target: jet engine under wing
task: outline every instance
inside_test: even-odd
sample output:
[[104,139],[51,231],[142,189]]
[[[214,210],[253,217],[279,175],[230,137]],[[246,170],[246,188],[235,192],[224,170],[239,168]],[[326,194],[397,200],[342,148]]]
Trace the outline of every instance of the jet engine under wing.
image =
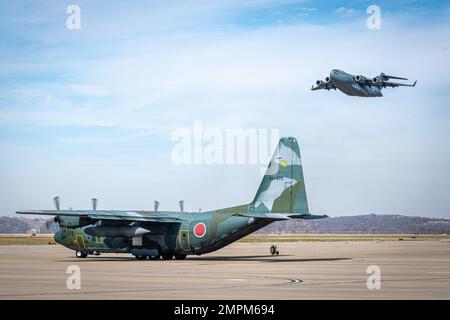
[[148,211],[132,211],[104,210],[34,210],[29,211],[18,211],[15,213],[22,214],[43,215],[60,216],[87,217],[96,220],[113,220],[138,221],[168,223],[173,223],[182,221],[178,217],[174,217],[174,214],[179,214],[179,212],[169,212],[160,211],[162,212]]
[[325,82],[325,81],[318,80],[315,87],[313,86],[312,85],[311,90],[322,90],[320,89],[329,90],[333,89],[335,90],[338,88],[330,81],[329,80]]

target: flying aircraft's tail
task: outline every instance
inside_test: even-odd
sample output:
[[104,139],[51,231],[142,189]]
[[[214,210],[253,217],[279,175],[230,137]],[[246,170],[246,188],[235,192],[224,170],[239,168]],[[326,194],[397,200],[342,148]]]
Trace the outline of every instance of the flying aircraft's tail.
[[300,152],[297,140],[292,137],[285,137],[280,140],[257,192],[249,207],[249,213],[253,212],[258,213],[286,213],[309,214],[301,160]]

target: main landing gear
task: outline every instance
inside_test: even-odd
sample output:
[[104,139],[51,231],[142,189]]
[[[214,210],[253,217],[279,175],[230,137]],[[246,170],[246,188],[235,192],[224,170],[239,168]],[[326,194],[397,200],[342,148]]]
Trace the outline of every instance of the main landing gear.
[[174,256],[172,253],[166,253],[162,254],[163,261],[164,260],[172,260]]
[[86,252],[80,251],[76,251],[76,257],[79,258],[86,258],[88,255]]
[[89,255],[88,254],[99,256],[97,255],[100,255],[100,252],[96,251],[89,251],[89,252],[77,250],[76,253],[76,257],[79,258],[85,258]]

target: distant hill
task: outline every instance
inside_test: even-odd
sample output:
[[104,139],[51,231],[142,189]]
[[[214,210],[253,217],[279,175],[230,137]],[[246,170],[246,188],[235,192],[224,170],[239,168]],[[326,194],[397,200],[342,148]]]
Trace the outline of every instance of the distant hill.
[[34,229],[35,229],[42,233],[47,233],[48,230],[45,224],[45,219],[29,219],[21,217],[10,217],[0,216],[0,233],[27,233]]
[[406,216],[402,215],[382,215],[370,214],[368,215],[346,216],[315,220],[298,220],[278,222],[272,224],[258,231],[258,233],[389,233],[393,234],[404,233],[443,234],[443,233],[450,234],[450,219],[444,219]]
[[[270,225],[258,231],[258,233],[394,233],[392,234],[407,233],[438,234],[450,234],[450,220],[433,218],[404,216],[405,215],[382,215],[371,214],[367,215],[346,216],[317,220],[297,220],[277,222]],[[0,216],[0,233],[27,233],[32,229],[36,229],[43,233],[49,232],[45,225],[45,219],[29,219],[21,217],[8,217]]]

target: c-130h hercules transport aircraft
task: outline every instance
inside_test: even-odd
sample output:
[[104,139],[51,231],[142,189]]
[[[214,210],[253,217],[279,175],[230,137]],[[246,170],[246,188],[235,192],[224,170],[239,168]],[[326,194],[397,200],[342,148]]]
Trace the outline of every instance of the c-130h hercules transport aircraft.
[[295,219],[315,219],[326,218],[326,215],[313,215],[309,213],[299,147],[296,139],[292,137],[285,137],[280,139],[274,154],[253,200],[247,204],[205,212],[157,211],[137,211],[97,210],[94,204],[94,210],[59,210],[59,205],[57,201],[57,210],[36,210],[18,211],[19,214],[48,215],[55,216],[54,220],[60,227],[54,236],[56,242],[76,252],[76,257],[83,258],[89,254],[110,253],[130,253],[140,260],[150,259],[155,260],[162,258],[168,260],[175,258],[179,260],[185,259],[187,255],[200,255],[217,250],[275,221]]

